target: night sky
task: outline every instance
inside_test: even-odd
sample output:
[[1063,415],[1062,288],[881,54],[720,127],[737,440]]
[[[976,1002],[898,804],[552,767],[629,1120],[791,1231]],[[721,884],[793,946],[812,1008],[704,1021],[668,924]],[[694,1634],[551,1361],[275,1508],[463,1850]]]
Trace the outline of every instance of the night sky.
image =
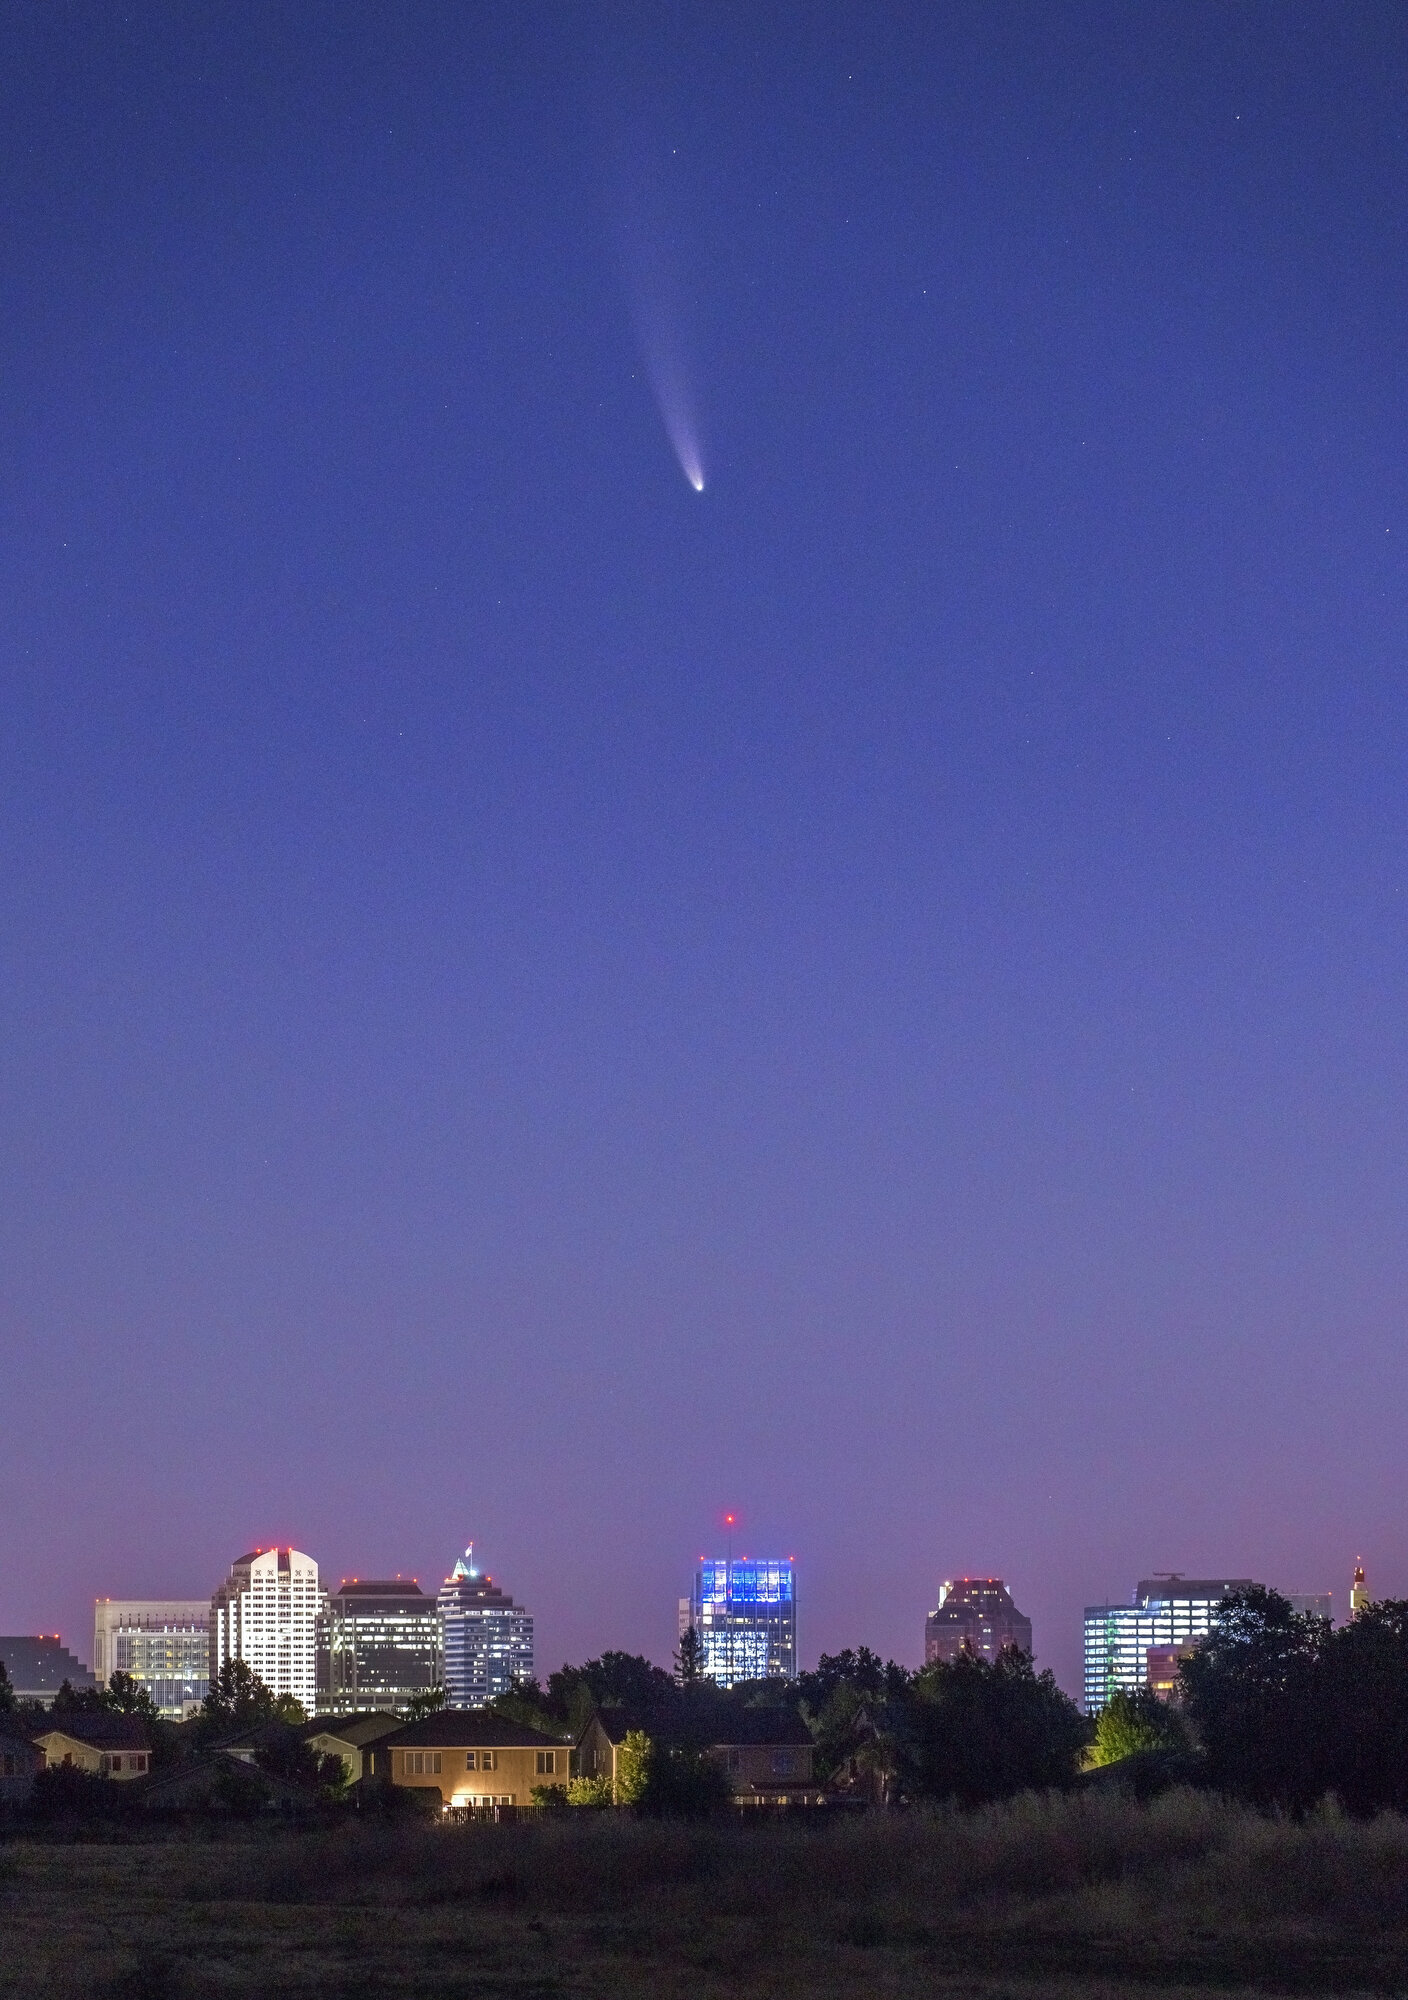
[[443,1574],[465,1541],[537,1618],[540,1669],[617,1645],[669,1660],[677,1599],[736,1507],[735,1552],[797,1557],[803,1658],[858,1642],[913,1663],[942,1577],[1002,1573],[1064,1685],[1077,1686],[1081,1609],[1166,1568],[1346,1594],[1357,1555],[1376,1594],[1408,1593],[1404,1506],[1408,1193],[1408,397],[1408,24],[1396,4],[942,5],[58,4],[0,9],[0,1631],[58,1630],[88,1659],[93,1596],[206,1595],[253,1544],[289,1540],[341,1574]]

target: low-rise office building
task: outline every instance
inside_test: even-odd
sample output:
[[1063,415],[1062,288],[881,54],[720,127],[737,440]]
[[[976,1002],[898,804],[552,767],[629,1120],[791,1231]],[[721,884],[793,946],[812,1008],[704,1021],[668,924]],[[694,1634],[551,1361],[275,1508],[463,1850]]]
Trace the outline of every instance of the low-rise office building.
[[43,1757],[46,1768],[70,1767],[101,1777],[126,1781],[147,1775],[151,1765],[151,1740],[145,1727],[133,1717],[100,1713],[64,1716],[51,1727],[35,1734],[33,1741]]
[[1003,1580],[996,1577],[967,1577],[943,1582],[936,1609],[925,1620],[925,1664],[954,1662],[964,1650],[992,1664],[1006,1647],[1015,1647],[1028,1654],[1032,1653],[1032,1627],[1030,1619],[1018,1610]]
[[0,1637],[0,1663],[4,1664],[15,1699],[50,1705],[66,1681],[75,1691],[90,1690],[97,1686],[94,1675],[57,1635]]
[[209,1601],[136,1601],[101,1599],[95,1605],[93,1673],[100,1687],[107,1684],[115,1672],[127,1674],[147,1693],[164,1718],[176,1721],[186,1719],[200,1707],[209,1689],[211,1607]]
[[1174,1573],[1139,1581],[1132,1604],[1087,1606],[1084,1617],[1084,1705],[1088,1713],[1097,1713],[1117,1690],[1134,1692],[1149,1684],[1149,1649],[1182,1648],[1207,1636],[1215,1621],[1219,1604],[1231,1593],[1252,1587],[1250,1579],[1190,1579]]
[[400,1729],[368,1747],[364,1757],[369,1779],[436,1793],[444,1808],[457,1810],[528,1806],[535,1788],[565,1785],[571,1773],[571,1747],[564,1741],[477,1710],[445,1708]]

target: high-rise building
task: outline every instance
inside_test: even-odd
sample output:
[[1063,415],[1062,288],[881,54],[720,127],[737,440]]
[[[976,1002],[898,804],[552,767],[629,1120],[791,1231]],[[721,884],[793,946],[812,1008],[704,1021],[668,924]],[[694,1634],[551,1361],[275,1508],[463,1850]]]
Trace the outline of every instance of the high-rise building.
[[1134,1691],[1149,1684],[1149,1649],[1176,1648],[1206,1636],[1215,1621],[1218,1605],[1230,1593],[1252,1587],[1249,1579],[1188,1579],[1171,1573],[1139,1581],[1132,1604],[1087,1606],[1084,1617],[1084,1707],[1095,1714],[1117,1690]]
[[211,1599],[209,1673],[212,1684],[227,1661],[243,1660],[277,1696],[292,1696],[312,1715],[316,1701],[316,1632],[323,1603],[316,1560],[292,1548],[253,1551],[235,1560],[228,1578]]
[[1013,1646],[1030,1655],[1032,1648],[1032,1622],[1017,1609],[1003,1580],[994,1577],[947,1580],[941,1586],[937,1608],[925,1620],[925,1664],[954,1661],[964,1649],[991,1663],[995,1662],[1004,1648]]
[[1356,1563],[1354,1571],[1350,1596],[1350,1614],[1352,1619],[1368,1606],[1371,1600],[1367,1584],[1364,1565],[1361,1561]]
[[381,1709],[395,1711],[444,1682],[440,1613],[436,1599],[425,1595],[416,1581],[347,1579],[326,1599],[326,1608],[319,1621],[317,1649],[317,1707],[322,1714],[334,1714]]
[[101,1599],[95,1604],[94,1673],[99,1684],[104,1686],[117,1671],[128,1675],[144,1689],[164,1717],[179,1721],[193,1712],[205,1698],[209,1683],[211,1605],[208,1601],[120,1601]]
[[6,1637],[0,1637],[0,1656],[15,1698],[50,1705],[66,1680],[75,1691],[92,1690],[96,1684],[93,1673],[63,1644],[59,1634]]
[[511,1689],[514,1680],[533,1676],[533,1621],[529,1614],[475,1567],[471,1542],[438,1593],[444,1683],[449,1707],[479,1708]]
[[721,1685],[772,1678],[795,1679],[797,1668],[795,1568],[791,1560],[735,1558],[702,1559],[694,1578],[690,1596],[679,1601],[679,1628],[681,1636],[692,1624],[703,1646],[703,1675]]
[[1285,1593],[1292,1609],[1299,1614],[1326,1619],[1333,1619],[1333,1593],[1295,1593]]

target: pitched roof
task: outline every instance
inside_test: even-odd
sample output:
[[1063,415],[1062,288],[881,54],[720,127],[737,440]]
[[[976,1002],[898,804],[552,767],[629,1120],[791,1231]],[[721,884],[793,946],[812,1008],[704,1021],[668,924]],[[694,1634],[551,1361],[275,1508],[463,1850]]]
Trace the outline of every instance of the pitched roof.
[[150,1734],[145,1724],[135,1718],[118,1714],[90,1713],[50,1715],[41,1726],[32,1732],[34,1742],[42,1742],[54,1735],[63,1735],[92,1749],[149,1751],[151,1745]]
[[143,1804],[153,1810],[205,1807],[229,1802],[221,1799],[221,1780],[231,1777],[252,1796],[261,1796],[265,1803],[308,1813],[316,1809],[316,1801],[307,1789],[264,1771],[260,1767],[240,1762],[217,1752],[182,1764],[147,1780],[142,1788]]
[[458,1748],[562,1747],[564,1740],[480,1710],[444,1708],[406,1725],[380,1740],[385,1747],[419,1746]]
[[594,1717],[613,1744],[620,1744],[628,1733],[637,1729],[665,1743],[693,1743],[710,1747],[811,1745],[813,1736],[795,1708],[708,1703],[692,1711],[684,1704],[656,1709],[613,1707],[596,1709]]
[[406,1726],[402,1717],[391,1711],[378,1711],[315,1718],[301,1727],[306,1742],[323,1735],[360,1748]]

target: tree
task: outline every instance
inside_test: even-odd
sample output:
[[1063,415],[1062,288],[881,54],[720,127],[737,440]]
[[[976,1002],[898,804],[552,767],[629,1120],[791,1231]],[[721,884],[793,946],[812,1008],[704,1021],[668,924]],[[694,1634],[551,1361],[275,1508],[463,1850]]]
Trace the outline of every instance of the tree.
[[566,1788],[566,1795],[569,1805],[596,1808],[610,1807],[614,1803],[612,1781],[605,1773],[586,1776],[580,1776],[570,1779]]
[[809,1714],[821,1718],[827,1705],[838,1692],[845,1691],[872,1699],[892,1699],[902,1696],[908,1688],[911,1677],[908,1670],[892,1661],[884,1662],[867,1647],[847,1648],[837,1655],[821,1655],[816,1671],[800,1674],[794,1686]]
[[488,1712],[553,1736],[564,1735],[564,1720],[554,1709],[535,1677],[515,1676],[509,1691],[496,1697],[488,1706]]
[[1332,1633],[1320,1653],[1318,1717],[1322,1738],[1320,1769],[1346,1809],[1355,1813],[1408,1810],[1408,1600],[1386,1600],[1367,1605],[1349,1624]]
[[704,1751],[694,1746],[652,1744],[646,1767],[644,1783],[635,1802],[639,1812],[653,1816],[677,1818],[703,1818],[730,1804],[733,1791],[721,1766]]
[[654,1755],[654,1747],[647,1733],[640,1729],[628,1731],[616,1752],[615,1802],[620,1805],[638,1804],[645,1792]]
[[199,1715],[201,1736],[219,1735],[280,1719],[278,1699],[244,1660],[234,1659],[222,1666],[202,1705]]
[[1331,1780],[1324,1723],[1322,1659],[1330,1639],[1330,1621],[1295,1612],[1286,1598],[1261,1586],[1252,1586],[1223,1599],[1208,1637],[1180,1666],[1179,1683],[1186,1712],[1205,1751],[1209,1778],[1217,1787],[1259,1804],[1303,1809],[1324,1793]]
[[1180,1713],[1147,1687],[1132,1691],[1121,1689],[1113,1694],[1095,1719],[1095,1738],[1087,1759],[1093,1766],[1106,1766],[1137,1754],[1150,1751],[1187,1752],[1191,1747],[1190,1732]]
[[413,1721],[421,1719],[444,1708],[446,1704],[447,1694],[443,1685],[436,1684],[429,1689],[413,1696],[406,1706],[406,1713],[409,1720]]
[[1030,1789],[1048,1789],[1069,1783],[1076,1776],[1080,1755],[1090,1736],[1089,1724],[1047,1671],[1036,1675],[1030,1654],[1007,1646],[993,1664],[964,1649],[952,1663],[935,1662],[912,1676],[900,1742],[902,1787],[911,1796],[948,1799],[974,1806]]
[[103,1693],[105,1707],[112,1712],[136,1718],[154,1725],[162,1720],[160,1712],[147,1689],[128,1674],[119,1670],[112,1674]]
[[556,1726],[576,1738],[596,1707],[620,1707],[647,1712],[669,1711],[677,1704],[679,1693],[673,1677],[645,1657],[612,1650],[577,1667],[566,1665],[549,1676],[544,1703]]
[[75,1688],[66,1676],[50,1704],[50,1713],[56,1717],[68,1716],[72,1717],[105,1712],[107,1705],[103,1697],[103,1691],[96,1687]]
[[0,1713],[12,1713],[15,1707],[15,1693],[4,1661],[0,1659]]
[[706,1652],[704,1640],[695,1625],[691,1622],[683,1633],[676,1656],[676,1678],[680,1686],[686,1688],[695,1686],[705,1678]]

